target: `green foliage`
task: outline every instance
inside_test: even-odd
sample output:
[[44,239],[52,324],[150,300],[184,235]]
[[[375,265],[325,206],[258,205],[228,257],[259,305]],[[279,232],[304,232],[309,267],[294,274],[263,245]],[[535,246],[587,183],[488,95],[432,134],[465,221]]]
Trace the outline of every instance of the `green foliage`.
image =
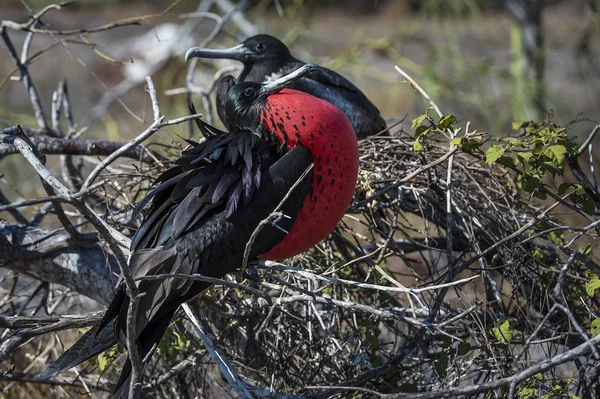
[[374,350],[378,348],[380,344],[379,339],[378,337],[369,330],[365,330],[365,337],[367,341],[369,344],[370,348]]
[[494,327],[491,331],[494,336],[500,343],[504,344],[508,344],[512,340],[513,336],[513,329],[511,325],[511,319],[508,319],[501,323],[499,327]]
[[119,354],[118,347],[119,346],[115,345],[110,348],[94,357],[89,360],[93,365],[97,366],[101,373],[108,369],[108,367],[112,365],[118,356]]
[[455,125],[456,119],[453,115],[443,116],[436,123],[433,117],[428,114],[433,108],[429,107],[424,114],[419,115],[417,118],[413,119],[411,128],[415,130],[415,140],[413,145],[414,151],[424,151],[423,141],[427,138],[427,136],[432,133],[439,134],[443,132],[451,132],[455,130]]
[[449,116],[444,116],[439,120],[438,124],[438,128],[442,130],[451,130],[454,128],[454,124],[456,121],[456,117],[452,115],[447,115]]
[[[595,204],[593,199],[591,195],[585,192],[580,193],[574,192],[570,197],[573,202],[581,207],[584,212],[588,214],[594,214],[595,210]],[[572,186],[583,186],[578,184]],[[583,188],[578,189],[583,191]]]
[[550,387],[548,385],[546,379],[543,374],[539,373],[534,376],[534,377],[526,379],[517,390],[516,397],[520,399],[550,399],[559,398],[580,399],[579,397],[568,392],[569,386],[577,382],[572,376],[568,378],[564,378]]
[[[546,198],[544,178],[548,176],[554,177],[563,175],[564,171],[563,164],[566,158],[575,154],[577,147],[568,137],[565,127],[546,121],[538,123],[530,121],[522,123],[513,123],[513,129],[520,134],[519,137],[511,137],[502,139],[502,143],[490,146],[485,153],[486,162],[490,165],[497,163],[505,166],[518,168],[519,173],[516,180],[520,188],[541,200]],[[587,210],[594,203],[586,193],[576,193],[584,188],[580,185],[570,185],[566,184],[560,187],[565,193],[570,187],[575,190],[573,201]]]
[[447,336],[443,336],[439,345],[441,349],[433,363],[434,369],[439,379],[445,379],[453,365],[457,363],[457,357],[468,355],[471,350],[471,346],[469,342],[453,340]]
[[466,355],[471,349],[471,345],[467,342],[461,342],[458,346],[457,351],[457,355]]
[[498,161],[504,154],[506,149],[501,146],[497,145],[493,145],[486,151],[485,155],[486,159],[486,163],[491,166],[494,162]]
[[419,391],[417,385],[410,383],[404,383],[399,386],[398,386],[397,390],[398,392],[409,393],[418,393]]
[[537,397],[539,391],[537,387],[538,382],[542,384],[546,382],[545,377],[540,372],[531,378],[526,379],[517,391],[516,396],[521,399],[532,399]]
[[558,195],[562,195],[566,193],[569,189],[573,189],[574,191],[569,197],[575,204],[579,205],[584,212],[589,214],[593,214],[596,209],[596,205],[594,204],[594,200],[591,195],[585,192],[585,185],[577,183],[578,184],[574,184],[562,183],[558,188]]
[[453,138],[449,144],[458,146],[461,151],[467,152],[471,152],[480,147],[482,143],[483,136],[476,136],[468,138],[463,136]]
[[[425,150],[421,142],[431,131],[435,124],[434,120],[429,116],[429,111],[433,108],[428,108],[424,114],[420,115],[412,121],[411,129],[415,129],[415,140],[413,145],[414,151],[420,151]],[[427,125],[424,125],[424,122],[427,122]]]
[[600,318],[597,318],[593,320],[591,324],[591,333],[592,337],[597,337],[595,336],[600,335]]
[[[119,354],[118,347],[119,346],[115,345],[110,348],[94,357],[90,358],[89,361],[92,365],[97,366],[100,372],[104,372],[108,367],[114,363]],[[81,328],[77,330],[79,333],[84,334],[88,332],[91,328]]]
[[440,379],[444,379],[447,375],[447,370],[449,361],[449,357],[447,353],[446,352],[442,352],[434,362],[434,368],[436,373]]
[[168,328],[161,340],[157,348],[157,352],[166,360],[169,361],[173,360],[178,356],[182,349],[187,349],[190,345],[190,339],[187,338],[179,334],[178,332],[171,328]]
[[588,280],[585,287],[586,287],[586,293],[591,297],[595,295],[596,290],[600,289],[600,280],[598,276],[596,274],[589,270],[586,271],[586,276]]
[[106,370],[108,366],[112,364],[118,355],[118,352],[117,345],[115,345],[97,356],[98,365],[100,372],[102,372]]
[[[565,246],[565,241],[564,236],[562,231],[558,230],[555,230],[543,235],[546,239],[550,240],[553,243],[558,246]],[[528,233],[533,234],[544,231],[557,227],[547,222],[540,222],[535,225],[533,229],[528,231]],[[539,249],[535,249],[532,254],[535,257],[544,263],[546,260],[545,252]]]

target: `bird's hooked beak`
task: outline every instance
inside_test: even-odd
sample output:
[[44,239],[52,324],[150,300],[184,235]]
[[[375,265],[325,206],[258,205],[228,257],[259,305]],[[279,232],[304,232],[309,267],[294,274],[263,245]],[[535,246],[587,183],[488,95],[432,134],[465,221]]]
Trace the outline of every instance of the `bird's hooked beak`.
[[317,65],[308,63],[310,64],[304,64],[303,66],[292,72],[273,81],[264,83],[262,85],[258,96],[264,98],[288,86],[292,83],[303,77],[308,74],[319,70],[319,67]]
[[242,43],[233,47],[226,49],[209,49],[197,47],[191,48],[187,51],[185,55],[185,59],[186,63],[192,58],[197,57],[201,58],[222,59],[231,59],[243,62],[247,60],[252,54]]

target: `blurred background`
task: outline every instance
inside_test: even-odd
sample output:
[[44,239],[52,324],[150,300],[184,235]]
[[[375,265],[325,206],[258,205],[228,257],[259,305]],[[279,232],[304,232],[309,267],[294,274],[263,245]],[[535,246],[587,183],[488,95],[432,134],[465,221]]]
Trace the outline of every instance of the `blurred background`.
[[[600,25],[598,0],[255,0],[246,2],[208,47],[229,47],[255,33],[267,32],[281,38],[299,59],[315,62],[338,71],[350,78],[370,97],[386,117],[401,118],[407,115],[405,131],[412,119],[427,107],[422,97],[414,92],[394,69],[397,64],[412,76],[433,98],[446,114],[453,113],[461,122],[470,121],[476,129],[494,134],[510,134],[512,121],[543,120],[549,112],[554,122],[564,125],[578,119],[569,132],[581,140],[600,119]],[[91,34],[34,35],[30,52],[30,70],[46,109],[50,109],[52,94],[61,79],[67,79],[75,118],[82,137],[124,141],[138,134],[149,124],[151,112],[144,86],[145,75],[152,75],[157,84],[163,111],[170,119],[187,113],[185,51],[192,46],[202,45],[225,14],[239,3],[233,0],[89,0],[79,2],[58,12],[51,11],[42,19],[49,28],[62,31],[96,27],[134,17],[146,16],[139,24]],[[2,42],[0,62],[0,128],[19,123],[36,126],[25,88],[17,79],[14,65]],[[20,184],[21,193],[12,192],[10,187],[33,176],[33,172],[17,170],[17,157],[7,157],[0,165],[4,178],[2,188],[11,200],[40,187],[35,179],[30,186]],[[38,11],[52,2],[40,0],[0,0],[0,18],[20,22],[27,21],[27,14]],[[193,82],[198,87],[208,88],[216,69],[236,62],[209,62],[200,61]],[[10,31],[17,48],[22,48],[26,33]],[[171,132],[187,136],[186,128],[172,128]],[[192,98],[202,113],[202,101],[196,94]],[[40,58],[31,57],[40,51],[45,51]],[[163,134],[162,140],[178,139]]]

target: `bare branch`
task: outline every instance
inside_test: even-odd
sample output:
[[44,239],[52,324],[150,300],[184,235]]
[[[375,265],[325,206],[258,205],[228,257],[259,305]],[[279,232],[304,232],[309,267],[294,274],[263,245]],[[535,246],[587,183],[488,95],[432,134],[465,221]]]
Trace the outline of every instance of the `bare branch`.
[[[84,140],[64,138],[53,138],[29,135],[29,138],[42,154],[49,155],[70,155],[107,156],[122,148],[126,143],[115,142],[104,140]],[[147,163],[154,163],[156,159],[163,160],[160,154],[152,152],[150,156],[149,150],[139,146],[129,147],[121,153],[121,156],[141,161]],[[0,144],[0,159],[6,156],[19,153],[12,143],[4,140]],[[0,138],[2,138],[4,131],[0,131]]]
[[240,396],[252,399],[254,396],[249,391],[245,383],[236,372],[234,367],[228,362],[227,357],[210,327],[204,315],[200,312],[195,313],[188,304],[183,304],[182,307],[211,356],[219,366],[223,375],[228,381]]
[[[26,65],[22,63],[14,46],[4,26],[1,27],[1,35],[8,48],[10,54],[19,70],[26,89],[28,93],[40,128],[49,131],[48,126],[39,95],[32,80]],[[4,20],[2,24],[3,26],[5,21]]]

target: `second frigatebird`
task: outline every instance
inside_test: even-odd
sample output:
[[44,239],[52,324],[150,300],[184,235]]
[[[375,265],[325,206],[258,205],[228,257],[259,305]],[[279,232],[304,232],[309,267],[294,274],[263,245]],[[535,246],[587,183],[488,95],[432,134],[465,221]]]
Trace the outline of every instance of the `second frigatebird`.
[[[306,64],[293,56],[286,45],[278,39],[270,35],[262,34],[248,38],[240,44],[228,49],[215,49],[193,48],[189,49],[185,57],[187,61],[194,57],[206,58],[231,59],[244,63],[244,68],[237,80],[241,82],[261,82],[273,80],[293,71]],[[341,75],[321,66],[319,73],[312,73],[296,81],[290,87],[296,90],[302,91],[332,103],[348,117],[359,139],[372,135],[386,128],[386,123],[376,106],[353,84]],[[233,77],[227,75],[221,79],[217,87],[217,111],[224,125],[229,126],[223,111],[227,90],[236,83]]]
[[[358,147],[355,133],[346,116],[332,104],[302,92],[282,88],[286,85],[317,69],[314,65],[307,64],[291,74],[270,83],[259,84],[251,82],[239,83],[228,91],[225,107],[231,131],[223,132],[198,121],[206,140],[187,149],[173,167],[157,179],[157,187],[142,200],[136,211],[151,203],[141,226],[132,241],[129,265],[133,277],[143,279],[137,283],[142,296],[134,320],[139,356],[146,361],[152,354],[180,304],[203,292],[210,284],[195,280],[178,279],[146,280],[142,278],[162,274],[200,274],[211,277],[221,278],[242,266],[246,246],[250,244],[250,258],[282,259],[302,252],[321,241],[339,222],[352,199],[358,172]],[[129,299],[124,287],[121,283],[100,324],[86,334],[42,374],[43,379],[50,378],[84,361],[118,343],[126,347]],[[129,358],[122,369],[114,397],[127,398],[130,384],[131,363]],[[277,211],[282,213],[273,223],[265,225],[251,242],[251,237],[261,222]]]

